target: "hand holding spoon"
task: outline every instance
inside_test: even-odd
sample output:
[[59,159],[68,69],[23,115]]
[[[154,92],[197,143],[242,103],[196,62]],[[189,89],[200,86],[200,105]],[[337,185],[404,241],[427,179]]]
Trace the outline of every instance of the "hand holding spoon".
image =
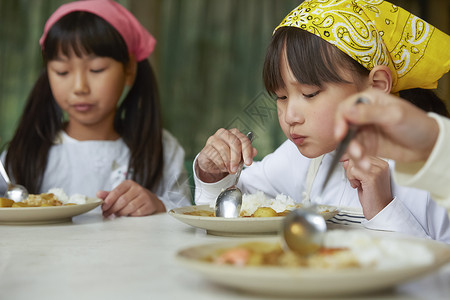
[[[231,218],[235,218],[239,217],[241,207],[242,203],[242,193],[240,189],[236,187],[237,182],[238,183],[241,172],[243,168],[243,159],[239,165],[234,184],[223,191],[219,195],[216,200],[215,209],[215,216],[218,217]],[[253,139],[253,133],[249,132],[247,135],[251,143]]]

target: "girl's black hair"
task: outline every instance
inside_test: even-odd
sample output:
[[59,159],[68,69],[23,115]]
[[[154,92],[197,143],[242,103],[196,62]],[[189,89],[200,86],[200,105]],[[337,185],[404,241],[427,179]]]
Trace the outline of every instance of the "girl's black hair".
[[[16,183],[26,186],[30,193],[39,193],[48,159],[49,150],[53,145],[58,133],[64,129],[65,123],[63,113],[52,95],[46,68],[47,63],[58,56],[59,51],[68,56],[71,49],[79,58],[84,54],[94,54],[101,57],[109,57],[126,65],[129,61],[128,49],[121,35],[108,23],[94,14],[86,12],[73,12],[64,16],[54,24],[48,33],[42,52],[44,63],[44,68],[33,88],[27,101],[14,136],[9,144],[5,162],[7,170],[12,174]],[[116,112],[114,123],[115,129],[130,149],[130,157],[128,174],[134,180],[146,188],[151,189],[157,185],[162,176],[163,165],[162,122],[156,78],[148,61],[144,60],[137,64],[137,72],[134,84]]]
[[361,77],[368,77],[369,71],[334,46],[318,37],[304,30],[292,27],[282,27],[277,30],[273,36],[268,48],[265,59],[263,70],[263,78],[265,87],[269,94],[275,94],[275,91],[285,87],[281,74],[281,60],[283,55],[283,51],[286,51],[287,61],[292,72],[299,83],[321,87],[325,83],[350,83],[342,78],[339,70],[346,69],[353,70],[352,74],[355,74],[354,79],[357,83]]
[[[312,85],[320,87],[325,83],[350,83],[343,79],[339,71],[344,69],[352,71],[354,81],[357,85],[365,78],[367,78],[370,72],[360,64],[348,55],[323,39],[307,31],[293,27],[281,27],[274,34],[268,47],[263,68],[263,77],[265,88],[269,94],[274,95],[277,90],[285,87],[281,74],[281,59],[285,50],[288,64],[297,81],[302,84]],[[436,96],[432,90],[420,89],[401,90],[400,96],[414,104],[420,108],[428,112],[432,111],[445,116],[449,115],[448,111],[444,103]]]

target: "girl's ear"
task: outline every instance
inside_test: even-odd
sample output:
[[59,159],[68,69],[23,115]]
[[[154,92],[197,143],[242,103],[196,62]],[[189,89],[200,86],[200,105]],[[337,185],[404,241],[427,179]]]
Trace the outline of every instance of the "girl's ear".
[[376,66],[370,71],[369,76],[369,83],[372,87],[380,90],[388,94],[390,93],[392,86],[392,74],[390,70],[387,66],[381,65],[377,65],[379,66]]
[[125,85],[131,87],[133,86],[136,75],[137,69],[137,62],[134,56],[135,55],[130,54],[130,59],[128,63],[125,67],[125,72],[126,78]]

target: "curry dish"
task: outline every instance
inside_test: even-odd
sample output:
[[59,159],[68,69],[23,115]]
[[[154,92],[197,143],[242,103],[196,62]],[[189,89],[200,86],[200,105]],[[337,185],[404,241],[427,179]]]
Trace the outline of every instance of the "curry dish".
[[211,263],[238,266],[274,266],[297,267],[314,268],[337,269],[351,268],[360,267],[356,258],[348,248],[322,248],[315,254],[308,256],[301,256],[289,251],[284,251],[280,243],[254,242],[248,242],[235,247],[219,249],[214,253],[203,258],[203,260]]
[[[259,207],[253,214],[249,216],[245,216],[241,213],[240,217],[270,217],[285,216],[286,214],[290,212],[290,210],[286,210],[282,212],[277,213],[276,211],[269,207]],[[215,217],[215,215],[214,211],[210,210],[196,210],[194,211],[189,212],[185,212],[182,214],[189,215],[197,216],[210,217]]]
[[43,193],[41,194],[30,194],[27,199],[21,202],[15,202],[12,200],[5,198],[0,198],[0,207],[42,207],[70,205],[77,205],[73,203],[64,204],[52,193]]
[[[273,217],[286,216],[290,211],[291,210],[286,210],[281,212],[277,212],[271,208],[269,207],[259,207],[253,214],[248,216],[241,213],[240,217],[246,218],[249,217]],[[215,217],[215,215],[214,211],[210,210],[196,210],[188,212],[183,212],[183,214],[188,215],[207,217]],[[326,213],[330,211],[328,209],[321,212],[322,213]],[[300,207],[299,204],[298,207]]]

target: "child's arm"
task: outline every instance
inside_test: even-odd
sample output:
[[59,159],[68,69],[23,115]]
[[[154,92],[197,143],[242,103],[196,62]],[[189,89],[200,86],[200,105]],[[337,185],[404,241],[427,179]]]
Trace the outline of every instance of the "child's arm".
[[405,187],[399,186],[391,182],[391,178],[390,174],[394,167],[384,160],[370,156],[370,168],[358,168],[358,164],[356,164],[350,160],[344,163],[348,177],[352,186],[358,189],[358,194],[367,222],[362,224],[367,228],[382,230],[396,231],[420,237],[429,238],[450,243],[450,228],[449,219],[445,208],[439,206],[431,199],[426,191]]
[[124,216],[144,216],[166,211],[165,207],[162,201],[153,193],[132,180],[125,180],[110,192],[104,191],[99,191],[97,194],[98,197],[104,200],[102,207],[104,217],[107,217],[111,215]]
[[[429,238],[448,243],[450,243],[450,223],[446,209],[435,202],[427,191],[417,189],[413,188],[400,186],[392,183],[392,192],[395,198],[381,211],[374,217],[370,220],[362,223],[364,227],[371,229],[393,231],[424,238]],[[391,173],[393,169],[393,165],[391,165]]]

